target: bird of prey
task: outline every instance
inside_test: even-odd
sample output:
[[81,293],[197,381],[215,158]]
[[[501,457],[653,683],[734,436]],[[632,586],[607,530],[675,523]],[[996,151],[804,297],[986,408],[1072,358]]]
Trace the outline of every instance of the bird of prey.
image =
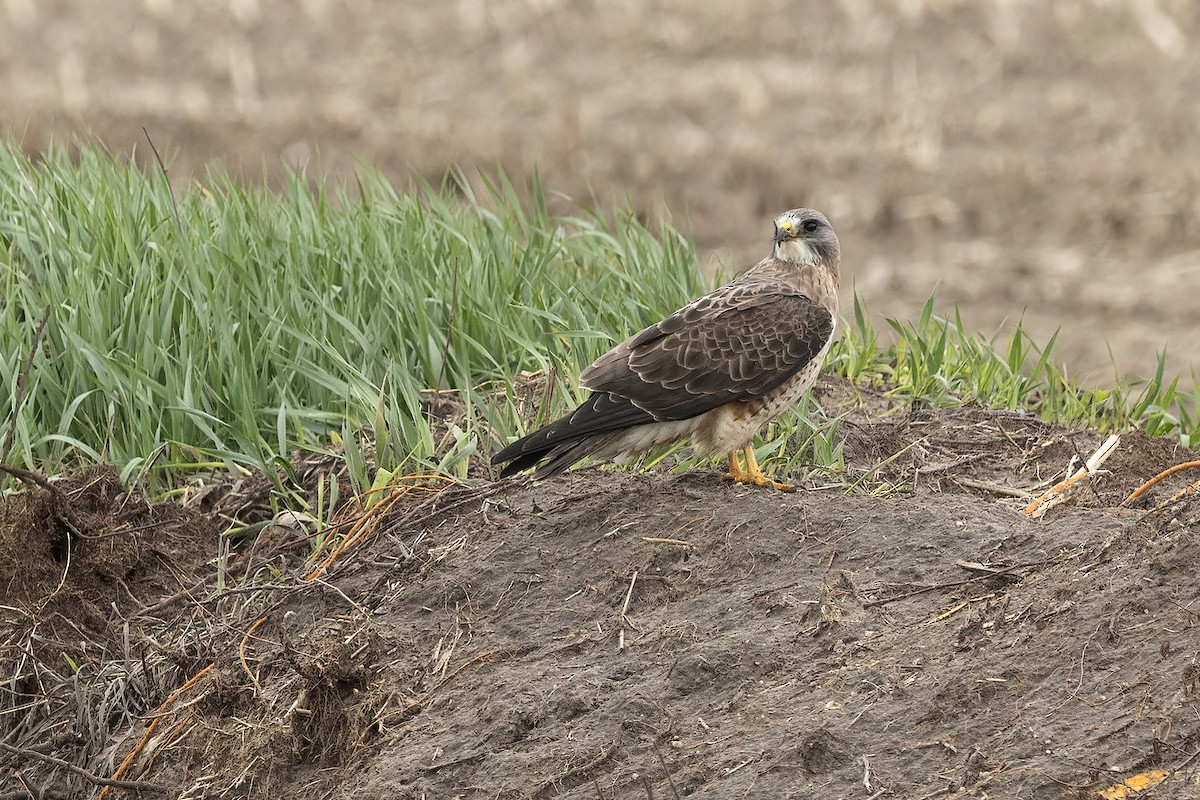
[[[728,456],[728,479],[793,492],[794,487],[764,476],[749,445],[757,430],[796,403],[814,382],[833,338],[838,312],[840,244],[826,217],[818,211],[801,208],[784,212],[774,219],[773,253],[729,283],[700,298],[614,347],[581,373],[580,384],[593,393],[573,411],[495,453],[492,464],[507,463],[500,476],[504,477],[537,465],[536,477],[556,475],[585,457],[619,461],[690,437],[700,454]],[[738,462],[737,451],[745,452],[745,468]]]

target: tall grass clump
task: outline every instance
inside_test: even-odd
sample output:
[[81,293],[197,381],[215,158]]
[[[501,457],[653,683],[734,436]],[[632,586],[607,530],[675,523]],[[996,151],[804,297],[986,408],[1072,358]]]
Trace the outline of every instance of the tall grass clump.
[[[476,386],[553,365],[579,369],[610,345],[610,338],[648,324],[702,290],[688,238],[670,226],[651,232],[630,213],[612,223],[580,207],[571,216],[551,216],[536,178],[519,192],[502,176],[477,196],[466,180],[453,175],[441,186],[400,193],[377,173],[362,174],[353,192],[308,185],[297,175],[279,192],[244,187],[219,173],[173,194],[160,171],[145,172],[92,146],[53,150],[35,162],[12,146],[0,147],[0,381],[10,406],[0,420],[15,432],[10,462],[50,470],[92,460],[115,463],[129,476],[155,461],[162,468],[262,466],[275,456],[367,428],[374,429],[380,466],[396,467],[408,462],[438,467],[429,426],[420,410],[422,389],[455,389],[471,404]],[[24,401],[12,419],[20,374],[29,359],[34,327],[48,306],[51,318],[30,366]],[[488,413],[509,435],[518,421],[502,404]]]
[[831,355],[833,367],[857,382],[877,385],[896,401],[942,407],[974,403],[994,408],[1031,410],[1054,423],[1112,432],[1139,426],[1151,436],[1177,435],[1185,446],[1200,447],[1200,383],[1194,378],[1186,388],[1180,378],[1166,379],[1164,357],[1160,357],[1155,374],[1146,380],[1131,381],[1117,377],[1111,389],[1089,389],[1078,386],[1053,359],[1054,337],[1039,347],[1019,323],[1011,332],[985,337],[968,328],[956,310],[953,320],[935,315],[933,296],[913,321],[888,320],[892,340],[882,346],[856,295],[852,323]]
[[[689,237],[667,224],[651,231],[630,212],[609,218],[576,205],[565,215],[551,214],[537,176],[516,188],[503,175],[479,188],[453,172],[441,186],[399,191],[378,174],[366,171],[351,190],[314,186],[293,174],[281,191],[245,187],[218,173],[173,192],[161,170],[144,171],[91,145],[54,149],[34,161],[12,146],[0,146],[0,382],[4,397],[0,434],[13,433],[9,462],[51,472],[89,461],[113,463],[127,479],[144,474],[166,487],[177,470],[285,466],[290,451],[340,442],[359,489],[371,482],[360,432],[367,430],[380,469],[431,470],[465,477],[469,458],[569,405],[579,370],[619,339],[654,321],[704,291]],[[934,315],[932,298],[915,321],[893,321],[887,337],[878,334],[857,296],[845,332],[830,356],[830,368],[860,384],[873,384],[900,403],[1035,408],[1048,420],[1105,429],[1140,425],[1153,434],[1178,434],[1186,444],[1200,444],[1197,392],[1159,374],[1144,384],[1097,391],[1080,390],[1051,360],[1053,342],[1038,348],[1019,327],[1008,339],[979,337],[962,323]],[[842,457],[837,420],[794,413],[770,428],[761,454],[788,470],[804,468],[806,458],[835,470]],[[541,370],[550,381],[536,419],[517,400],[516,375]],[[451,393],[464,412],[448,426],[432,424],[423,406],[431,390]],[[803,444],[799,449],[777,447],[786,438]],[[49,309],[48,323],[39,338],[37,325]]]

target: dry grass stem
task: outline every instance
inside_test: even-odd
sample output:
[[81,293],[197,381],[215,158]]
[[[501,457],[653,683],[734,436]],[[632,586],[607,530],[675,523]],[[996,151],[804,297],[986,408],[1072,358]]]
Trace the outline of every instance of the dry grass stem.
[[[210,663],[177,689],[156,709],[146,730],[138,742],[117,768],[112,777],[113,782],[119,779],[143,750],[153,734],[159,722],[164,716],[175,701],[185,692],[211,671],[215,667],[215,663]],[[104,800],[110,786],[105,786],[98,795],[98,800]]]
[[[440,493],[445,487],[437,488],[426,485],[423,481],[435,481],[450,485],[458,484],[456,480],[447,476],[435,474],[418,474],[403,476],[395,479],[389,495],[371,507],[357,518],[344,536],[340,538],[324,558],[305,575],[305,580],[313,580],[325,573],[341,556],[357,547],[369,539],[375,531],[375,524],[401,499],[414,492],[423,492]],[[313,555],[311,560],[315,560],[321,556],[322,550],[317,550]]]
[[[1145,482],[1127,497],[1122,504],[1127,506],[1164,479],[1182,471],[1200,468],[1200,460],[1194,460],[1175,465],[1161,472]],[[1177,497],[1189,491],[1196,491],[1196,485],[1182,491]]]
[[18,756],[43,761],[65,769],[83,778],[93,785],[104,787],[100,796],[109,788],[116,788],[134,791],[144,791],[165,792],[167,788],[151,783],[136,781],[125,781],[114,778],[110,779],[97,776],[67,761],[37,751],[0,742],[0,749]]
[[1021,513],[1032,518],[1040,518],[1051,508],[1065,501],[1067,490],[1095,472],[1115,450],[1120,441],[1120,436],[1114,434],[1109,436],[1086,461],[1085,465],[1068,478],[1056,484],[1029,504]]
[[247,631],[240,642],[238,650],[240,663],[244,671],[250,679],[255,688],[256,694],[262,695],[262,688],[255,674],[250,670],[246,656],[246,649],[249,641],[255,632],[269,618],[265,615],[256,620]]

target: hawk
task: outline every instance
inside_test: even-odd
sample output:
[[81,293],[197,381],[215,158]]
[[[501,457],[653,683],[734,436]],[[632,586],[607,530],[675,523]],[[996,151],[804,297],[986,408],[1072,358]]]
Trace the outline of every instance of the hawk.
[[[537,465],[536,477],[554,476],[586,457],[619,461],[690,437],[700,454],[728,456],[728,479],[792,492],[795,488],[763,475],[750,444],[756,431],[796,403],[815,380],[832,341],[838,314],[840,244],[826,217],[816,210],[801,208],[784,212],[774,219],[773,253],[727,284],[698,299],[612,348],[581,373],[580,385],[593,393],[577,409],[503,448],[491,458],[493,464],[505,463],[501,478]],[[745,453],[745,468],[738,462],[738,451]]]

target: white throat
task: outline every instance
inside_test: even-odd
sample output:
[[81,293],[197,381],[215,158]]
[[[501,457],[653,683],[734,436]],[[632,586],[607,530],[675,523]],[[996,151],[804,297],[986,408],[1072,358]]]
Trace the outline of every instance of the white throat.
[[814,265],[818,264],[820,260],[819,254],[810,246],[806,240],[798,238],[790,238],[777,243],[775,247],[775,257],[783,261],[794,263],[802,263]]

